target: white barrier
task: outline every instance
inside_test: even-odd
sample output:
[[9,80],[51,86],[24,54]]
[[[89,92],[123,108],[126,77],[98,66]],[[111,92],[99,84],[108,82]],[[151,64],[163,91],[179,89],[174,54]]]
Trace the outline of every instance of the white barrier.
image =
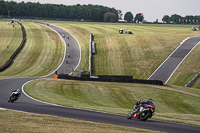
[[192,83],[200,77],[200,71],[194,78],[185,85],[185,87],[189,87]]

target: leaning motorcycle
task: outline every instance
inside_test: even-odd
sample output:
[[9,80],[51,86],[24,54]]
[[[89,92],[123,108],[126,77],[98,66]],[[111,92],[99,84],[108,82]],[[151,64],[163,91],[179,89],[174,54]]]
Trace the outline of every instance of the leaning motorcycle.
[[13,92],[10,96],[8,102],[14,103],[12,102],[16,101],[17,101],[17,100],[20,96],[20,92]]
[[128,119],[135,118],[137,118],[141,120],[142,121],[146,121],[147,119],[152,117],[155,113],[154,114],[155,110],[155,104],[141,104],[139,110],[140,111],[136,113],[134,109],[130,112],[129,113],[127,116]]

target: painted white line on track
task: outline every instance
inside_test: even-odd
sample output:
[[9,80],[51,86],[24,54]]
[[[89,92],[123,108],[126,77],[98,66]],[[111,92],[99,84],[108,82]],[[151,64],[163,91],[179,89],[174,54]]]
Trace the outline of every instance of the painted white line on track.
[[[80,44],[76,38],[69,32],[63,28],[60,27],[52,24],[50,24],[54,26],[62,29],[72,36],[76,41],[78,43],[80,56],[77,66],[75,68],[76,70],[79,65],[81,61],[81,49]],[[65,44],[65,55],[66,57],[66,52],[67,50],[65,41],[61,35],[56,31],[58,35],[62,38]],[[60,67],[63,63],[65,59],[65,56],[61,64],[57,69],[61,68]],[[48,76],[54,73],[56,70],[55,71],[48,75]],[[74,72],[72,72],[68,75],[70,75]],[[49,27],[49,28],[53,29],[50,27]],[[55,31],[54,28],[53,30]],[[45,77],[47,77],[46,75]],[[45,24],[45,26],[46,26],[46,25]],[[47,27],[48,27],[48,26],[47,25]]]
[[0,108],[0,110],[8,110],[5,108]]
[[[49,28],[57,33],[63,41],[64,43],[65,48],[63,61],[62,62],[59,66],[58,68],[51,73],[47,75],[42,77],[43,78],[45,78],[53,74],[54,73],[56,72],[54,71],[57,71],[62,65],[65,59],[67,47],[66,48],[66,43],[62,36],[55,30],[52,28],[46,25],[42,24],[40,25],[42,25]],[[40,23],[39,22],[39,24],[40,24]]]
[[[38,79],[34,79],[26,82],[26,83],[23,84],[21,89],[24,94],[29,98],[35,101],[42,103],[51,105],[61,107],[75,109],[83,110],[88,111],[96,112],[100,113],[109,114],[120,116],[125,116],[123,115],[115,114],[111,113],[96,111],[84,109],[76,108],[68,107],[60,105],[50,103],[38,100],[28,95],[24,90],[24,86],[28,83],[34,80],[37,80],[47,77],[52,74],[58,69],[60,68],[64,61],[66,54],[66,45],[65,41],[61,35],[56,31],[50,27],[48,28],[50,28],[56,32],[63,40],[65,45],[65,53],[64,58],[61,64],[55,71],[48,75],[43,77],[39,77]],[[62,29],[69,33],[77,42],[79,47],[80,56],[78,64],[75,68],[76,70],[79,65],[81,60],[81,48],[79,43],[77,39],[70,33],[64,29],[55,25],[54,26]],[[43,25],[47,27],[49,26]],[[51,25],[53,25],[52,23]]]
[[200,40],[190,51],[183,59],[177,66],[169,77],[165,83],[166,85],[167,83],[172,76],[178,68],[186,58],[193,50],[200,42]]
[[[167,58],[154,72],[153,73],[147,80],[148,80],[159,70],[157,69],[161,69],[160,68],[171,56],[174,52],[176,52],[181,45],[179,45]],[[187,38],[187,39],[188,40],[190,37]],[[185,38],[185,40],[184,43],[186,40]]]
[[[183,43],[191,38],[193,37],[191,37],[187,37],[187,38],[183,40],[180,44],[168,57],[154,72],[153,73],[147,80],[149,80],[160,68],[171,56],[171,55],[179,49]],[[200,42],[200,40],[190,51],[183,59],[177,66],[171,74],[165,83],[166,85],[167,83],[172,76],[178,68],[180,65],[186,58],[193,50]],[[194,37],[198,37],[196,36],[192,36]]]
[[24,86],[30,82],[34,80],[38,80],[40,79],[33,79],[33,80],[27,81],[27,82],[23,84],[22,88],[22,92],[29,98],[35,101],[46,104],[59,107],[67,108],[72,109],[76,109],[86,111],[97,112],[98,113],[109,114],[119,116],[125,116],[123,115],[118,114],[103,112],[97,111],[85,109],[77,108],[69,107],[56,104],[54,104],[42,101],[36,99],[28,95],[24,90]]

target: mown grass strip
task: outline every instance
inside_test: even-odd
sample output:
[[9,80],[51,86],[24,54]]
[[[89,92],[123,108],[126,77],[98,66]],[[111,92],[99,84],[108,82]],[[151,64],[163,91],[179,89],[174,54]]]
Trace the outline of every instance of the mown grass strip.
[[103,133],[101,132],[111,133],[115,132],[116,133],[125,133],[123,132],[131,133],[135,132],[148,133],[150,132],[155,133],[159,133],[158,131],[154,131],[150,130],[136,128],[130,127],[126,127],[108,124],[97,123],[89,122],[84,121],[65,118],[54,116],[37,114],[20,112],[10,111],[4,110],[0,110],[0,131],[5,133],[8,132],[21,132],[25,133],[36,132],[45,132],[52,133],[59,132],[66,133],[64,132],[70,133],[74,132],[75,133],[81,133],[85,132],[90,133]]
[[[159,115],[152,118],[161,119],[161,118],[165,119],[165,115],[169,114],[173,114],[177,116],[180,114],[180,118],[176,120],[182,123],[192,124],[196,125],[200,125],[198,122],[200,119],[200,108],[199,103],[200,97],[200,93],[199,89],[195,89],[192,91],[188,91],[184,88],[179,87],[175,88],[160,86],[144,85],[134,84],[120,83],[92,82],[74,81],[66,80],[44,79],[33,81],[25,85],[25,92],[29,95],[37,99],[47,102],[69,107],[80,108],[105,112],[119,114],[127,115],[129,111],[133,108],[134,104],[140,99],[144,101],[150,98],[152,98],[156,104],[156,113],[159,113]],[[196,119],[188,121],[184,121],[184,119],[188,119],[192,115],[196,117]],[[175,121],[175,118],[171,118],[171,121]]]
[[9,23],[9,24],[6,23],[10,21],[0,21],[1,28],[0,37],[1,42],[0,45],[1,49],[0,47],[0,66],[1,66],[6,62],[9,60],[12,55],[20,45],[23,38],[22,37],[22,33],[21,26],[19,24],[15,23],[15,27]]
[[26,30],[27,37],[27,41],[25,46],[19,54],[12,65],[11,64],[10,68],[0,73],[0,77],[2,78],[11,77],[37,77],[44,76],[50,73],[56,69],[60,64],[62,61],[63,56],[64,58],[64,45],[57,33],[48,28],[38,24],[30,23],[26,22],[22,22]]
[[[200,68],[200,61],[199,63],[200,57],[200,42],[195,48],[187,57],[182,63],[180,66],[173,75],[171,79],[169,80],[169,84],[172,84],[181,86],[185,85],[197,75],[200,71],[199,66]],[[198,79],[196,82],[195,80],[195,82],[191,87],[199,88],[200,90],[200,83]]]
[[[93,33],[95,37],[95,41],[97,45],[97,55],[94,56],[95,68],[95,74],[100,75],[130,75],[137,79],[147,79],[167,57],[178,47],[180,42],[184,39],[188,37],[195,36],[199,36],[200,31],[192,31],[190,25],[172,25],[140,24],[101,23],[83,22],[67,22],[51,21],[49,22],[64,28],[74,35],[79,41],[81,45],[82,51],[82,56],[81,63],[87,73],[88,67],[88,54],[89,34]],[[179,68],[181,68],[172,77],[168,84],[172,84],[184,86],[186,83],[190,81],[193,76],[200,72],[200,64],[198,64],[200,50],[197,46],[194,51],[187,58]],[[128,35],[124,34],[122,35],[118,34],[120,28],[126,30],[128,27],[128,30],[133,32],[133,35]]]

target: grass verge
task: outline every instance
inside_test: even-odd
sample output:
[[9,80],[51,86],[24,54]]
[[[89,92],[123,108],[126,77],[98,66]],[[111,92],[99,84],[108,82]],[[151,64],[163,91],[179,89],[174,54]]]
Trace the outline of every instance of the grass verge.
[[65,118],[54,116],[37,114],[20,112],[10,111],[4,110],[0,110],[0,132],[5,132],[3,133],[12,132],[21,132],[25,133],[36,132],[44,132],[53,133],[57,132],[68,133],[96,133],[100,133],[104,132],[109,133],[114,133],[112,132],[118,133],[127,132],[127,133],[131,132],[131,133],[135,132],[150,133],[148,132],[156,133],[157,131],[148,130],[130,127],[117,126],[115,125],[98,123],[88,122],[84,121]]
[[25,28],[27,36],[27,41],[23,49],[22,50],[15,59],[13,64],[7,69],[4,71],[0,73],[0,78],[21,77],[39,77],[44,76],[51,73],[52,72],[61,64],[64,54],[64,45],[61,39],[57,34],[57,33],[50,29],[41,25],[33,23],[27,22],[22,22]]
[[[169,25],[165,24],[161,25],[151,24],[147,24],[107,23],[81,22],[71,22],[51,21],[49,22],[64,28],[71,33],[77,38],[81,45],[82,51],[82,55],[81,64],[87,72],[88,68],[88,64],[89,34],[92,33],[94,34],[95,41],[97,45],[97,53],[94,57],[94,70],[96,75],[128,75],[132,76],[137,79],[147,79],[156,69],[179,45],[181,41],[188,37],[195,36],[200,36],[200,31],[191,31],[191,25]],[[183,86],[193,78],[200,70],[199,57],[200,49],[199,44],[190,55],[186,59],[180,66],[179,68],[169,81],[168,84],[180,85]],[[133,32],[133,35],[122,34],[118,34],[120,28],[126,30],[128,27],[128,30]],[[200,84],[196,83],[198,84],[192,87],[195,87]]]
[[173,122],[178,122],[188,124],[196,125],[200,126],[199,120],[200,120],[200,105],[198,101],[200,100],[200,90],[196,89],[188,91],[182,87],[157,86],[136,84],[118,83],[86,82],[80,81],[60,80],[52,79],[42,79],[33,81],[25,85],[25,92],[29,95],[37,99],[47,102],[57,104],[64,106],[78,108],[101,111],[104,112],[119,114],[127,115],[128,113],[133,107],[136,101],[140,99],[144,101],[150,98],[152,98],[156,104],[156,113],[160,114],[153,117],[155,119],[172,121]]
[[[9,60],[12,55],[20,45],[22,40],[22,33],[21,26],[17,23],[15,23],[15,27],[13,27],[12,23],[11,25],[9,21],[10,20],[4,21],[5,20],[1,21],[0,22],[0,41],[1,39],[0,47],[0,66],[1,66],[6,62]],[[8,21],[9,23],[7,23]]]

